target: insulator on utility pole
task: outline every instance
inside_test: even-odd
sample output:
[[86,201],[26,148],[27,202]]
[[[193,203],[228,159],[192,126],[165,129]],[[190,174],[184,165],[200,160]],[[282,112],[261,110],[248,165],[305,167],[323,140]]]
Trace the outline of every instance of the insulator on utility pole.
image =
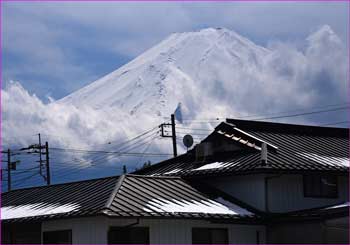
[[[176,137],[175,122],[175,118],[174,114],[171,114],[171,123],[163,123],[160,125],[159,126],[161,134],[161,137],[168,138],[172,138],[173,148],[173,153],[175,158],[177,155],[177,150]],[[172,130],[172,134],[170,135],[165,134],[164,129],[165,126],[171,126]]]

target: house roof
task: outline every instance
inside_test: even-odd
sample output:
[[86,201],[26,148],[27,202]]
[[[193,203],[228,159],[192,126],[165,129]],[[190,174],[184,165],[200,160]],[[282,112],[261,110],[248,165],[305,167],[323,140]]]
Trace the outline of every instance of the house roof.
[[97,214],[106,204],[118,181],[118,177],[109,177],[107,178],[95,179],[91,180],[68,183],[28,188],[9,191],[1,194],[1,217],[2,221],[13,220],[33,220],[43,218],[78,216]]
[[282,214],[274,214],[269,217],[269,220],[274,222],[297,221],[302,220],[323,219],[334,219],[342,217],[346,217],[348,221],[350,203],[348,202],[343,202],[345,203],[341,203],[334,205],[330,205],[328,206],[309,209],[296,211],[291,212]]
[[[215,153],[211,156],[198,159],[196,156],[196,150],[194,149],[178,157],[167,160],[135,172],[136,174],[185,176],[189,177],[215,175],[266,172],[308,172],[325,171],[345,174],[349,172],[349,133],[348,129],[310,126],[240,120],[227,119],[227,122],[220,123],[214,130],[202,143],[213,142],[220,140],[226,144],[235,144],[237,147],[229,151]],[[268,158],[266,167],[261,165],[261,144],[266,142],[268,151]]]
[[231,200],[217,194],[205,194],[194,186],[178,177],[155,177],[131,175],[124,175],[120,177],[111,177],[99,179],[24,189],[11,191],[2,194],[1,220],[7,222],[30,221],[46,219],[99,215],[104,215],[112,217],[153,217],[157,218],[224,219],[248,219],[256,217],[253,212],[236,204]]

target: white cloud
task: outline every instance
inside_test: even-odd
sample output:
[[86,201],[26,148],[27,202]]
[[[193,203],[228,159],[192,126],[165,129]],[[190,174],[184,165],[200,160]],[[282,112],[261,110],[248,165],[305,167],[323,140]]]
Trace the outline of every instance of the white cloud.
[[[255,114],[262,114],[299,108],[306,108],[342,102],[347,100],[348,85],[346,79],[347,60],[345,43],[348,29],[345,3],[152,3],[44,3],[4,2],[2,29],[4,40],[4,51],[21,61],[18,66],[6,66],[4,73],[8,79],[24,74],[34,74],[38,77],[35,86],[24,79],[20,81],[24,88],[18,83],[11,83],[1,91],[3,125],[3,144],[25,146],[36,142],[35,134],[40,133],[49,140],[50,146],[69,148],[115,150],[119,149],[104,145],[100,145],[112,140],[119,143],[163,122],[151,115],[140,114],[136,117],[118,108],[98,110],[53,102],[45,103],[36,96],[29,93],[26,88],[31,91],[44,88],[54,93],[57,88],[72,91],[96,77],[97,71],[80,64],[85,57],[83,53],[87,49],[108,54],[108,58],[124,55],[131,59],[164,38],[171,32],[191,31],[202,27],[221,26],[236,30],[250,37],[259,43],[269,43],[268,47],[271,52],[264,59],[260,69],[245,68],[234,73],[231,80],[220,79],[233,72],[228,68],[222,71],[216,82],[211,81],[201,84],[194,80],[193,84],[175,84],[171,91],[177,91],[174,105],[168,106],[167,111],[174,110],[178,102],[182,102],[184,118],[201,119],[231,116],[234,117]],[[171,143],[155,140],[147,151],[171,152]],[[214,124],[205,124],[187,123],[187,127],[212,129]],[[326,22],[342,37],[337,37],[327,25],[313,33],[311,32]],[[192,81],[187,74],[182,74],[184,82]],[[214,75],[221,65],[205,74]],[[294,122],[311,122],[306,119],[296,118]],[[50,78],[59,79],[61,83],[51,83]],[[311,33],[306,43],[302,38]],[[96,62],[90,56],[92,65]],[[339,118],[346,117],[345,112]],[[4,60],[5,65],[11,60]],[[74,163],[81,164],[81,160]],[[175,101],[180,96],[181,100]],[[337,121],[336,117],[331,120]]]
[[[170,99],[165,111],[174,111],[178,102],[182,102],[184,118],[199,119],[231,116],[282,111],[293,108],[305,108],[346,101],[346,54],[344,46],[340,40],[329,27],[325,26],[318,31],[309,36],[305,51],[301,51],[288,44],[282,43],[276,43],[270,47],[270,51],[264,58],[262,68],[237,70],[228,80],[224,77],[219,84],[204,80],[199,84],[184,73],[180,73],[184,76],[182,83],[176,83],[177,88],[171,89]],[[19,144],[24,146],[33,143],[32,135],[40,132],[49,135],[55,135],[50,140],[52,145],[78,148],[93,149],[96,145],[108,142],[112,139],[120,142],[147,129],[161,123],[154,115],[139,113],[133,117],[129,112],[115,107],[98,110],[85,106],[76,107],[69,104],[52,102],[45,104],[37,96],[29,94],[19,83],[14,82],[2,90],[3,136],[4,145]],[[219,74],[225,68],[222,64]],[[210,124],[202,125],[211,128]],[[195,124],[188,126],[199,127]]]
[[[49,141],[49,147],[89,150],[99,150],[117,152],[117,151],[128,152],[142,152],[147,148],[149,142],[154,142],[158,128],[157,128],[138,141],[133,141],[133,147],[129,148],[130,144],[125,146],[121,143],[155,126],[158,122],[150,115],[144,115],[140,118],[131,117],[128,113],[122,111],[117,108],[101,110],[97,110],[89,107],[80,107],[78,108],[73,105],[61,104],[51,100],[51,102],[46,104],[41,101],[35,94],[30,94],[17,82],[11,82],[5,89],[1,91],[2,115],[2,143],[3,147],[9,147],[12,149],[22,147],[37,143],[37,134],[41,133],[43,141]],[[93,155],[83,152],[72,155],[70,151],[66,154],[63,152],[55,152],[60,154],[58,160],[55,154],[53,168],[62,166],[73,167],[77,165],[80,167],[90,167],[94,163],[93,159],[104,157],[102,164],[115,163],[121,161],[125,163],[131,161],[124,157],[122,160],[115,154],[109,155]],[[170,144],[153,144],[148,147],[149,151],[170,152]],[[132,165],[139,163],[146,158],[133,158]],[[137,145],[141,146],[136,149],[131,149]],[[65,164],[55,164],[61,162]]]

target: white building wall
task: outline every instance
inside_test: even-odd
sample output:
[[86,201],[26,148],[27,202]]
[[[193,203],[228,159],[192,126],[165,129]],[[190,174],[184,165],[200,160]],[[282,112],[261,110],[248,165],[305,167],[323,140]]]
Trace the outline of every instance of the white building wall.
[[264,180],[265,174],[257,174],[255,175],[247,175],[219,177],[207,180],[206,183],[221,190],[259,210],[265,210],[265,187]]
[[307,209],[319,207],[341,203],[349,200],[349,192],[347,180],[346,176],[338,176],[338,198],[316,198],[304,197],[303,182],[303,176],[295,174],[296,175],[282,175],[279,177],[273,178],[269,180],[268,189],[268,204],[270,212],[283,212],[294,211],[303,209]]
[[42,233],[46,231],[66,230],[68,229],[72,230],[72,243],[74,244],[78,243],[82,244],[95,243],[107,243],[107,237],[104,235],[106,227],[105,221],[104,217],[85,217],[87,218],[64,219],[59,220],[55,220],[43,221],[42,226]]
[[273,212],[286,212],[319,207],[341,203],[349,200],[349,187],[348,178],[345,176],[338,176],[338,198],[316,198],[304,197],[303,182],[303,176],[300,174],[286,174],[280,175],[276,174],[272,175],[257,174],[255,175],[247,175],[235,176],[217,177],[212,179],[206,180],[206,183],[225,192],[259,210],[265,211],[265,177],[269,177],[268,182],[268,211]]
[[[193,227],[218,228],[228,228],[229,243],[248,243],[252,244],[256,243],[256,234],[258,230],[260,234],[260,242],[265,243],[265,226],[232,224],[215,224],[208,221],[200,220],[160,219],[141,219],[139,224],[135,226],[145,226],[150,228],[150,243],[166,244],[177,243],[188,244],[192,242],[192,236],[191,232]],[[95,244],[107,243],[107,236],[109,227],[114,226],[125,226],[129,224],[135,223],[138,219],[113,219],[105,217],[89,217],[85,218],[81,218],[60,220],[55,220],[43,222],[42,227],[42,231],[50,231],[68,229],[72,229],[72,235],[73,243],[77,244],[86,243],[97,243]]]

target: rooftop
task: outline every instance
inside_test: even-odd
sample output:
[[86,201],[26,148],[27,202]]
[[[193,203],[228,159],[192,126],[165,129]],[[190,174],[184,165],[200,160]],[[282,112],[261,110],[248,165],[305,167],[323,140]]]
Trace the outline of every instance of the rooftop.
[[253,218],[255,215],[252,211],[242,207],[226,196],[219,193],[212,193],[208,194],[203,192],[204,188],[200,190],[196,187],[178,177],[163,177],[128,175],[112,177],[47,186],[30,188],[11,191],[2,194],[2,200],[1,215],[2,221],[9,222],[28,221],[69,217],[75,217],[99,215],[103,215],[114,218],[123,217],[139,217],[207,219],[225,219],[229,218],[238,219]]
[[[192,149],[187,153],[177,157],[153,165],[147,168],[140,170],[134,173],[140,174],[155,175],[168,175],[192,177],[197,176],[249,173],[266,172],[311,172],[324,171],[342,174],[348,174],[349,170],[349,129],[286,124],[243,120],[227,119],[227,122],[223,122],[217,126],[211,134],[201,142],[201,144],[212,143],[214,154],[199,159],[196,155],[196,149]],[[266,166],[261,165],[261,144],[266,142],[268,151],[268,158]],[[224,151],[215,149],[223,148],[224,145],[231,147]]]

